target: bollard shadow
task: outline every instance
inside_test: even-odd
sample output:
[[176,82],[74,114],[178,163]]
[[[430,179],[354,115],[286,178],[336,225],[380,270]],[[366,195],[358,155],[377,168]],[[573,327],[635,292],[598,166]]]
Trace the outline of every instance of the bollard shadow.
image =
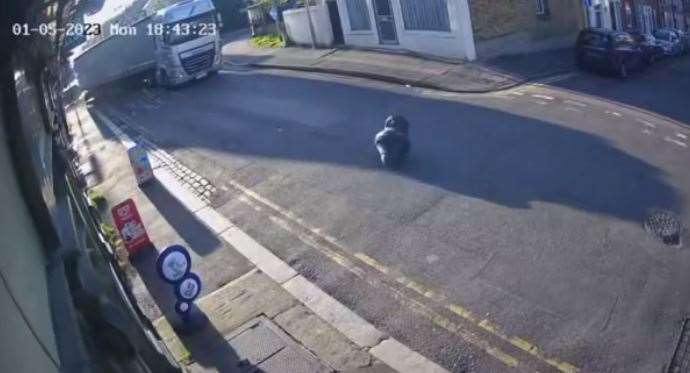
[[192,250],[201,256],[207,255],[223,245],[213,232],[203,224],[164,187],[158,180],[154,178],[145,185],[141,189],[148,198],[156,207],[160,214],[174,229],[184,240]]
[[162,314],[174,329],[181,342],[189,352],[192,360],[191,364],[197,364],[203,369],[192,369],[192,371],[215,371],[223,373],[260,372],[257,368],[241,358],[228,342],[225,336],[220,333],[209,320],[207,315],[196,306],[190,321],[184,322],[174,309],[175,303],[174,286],[163,281],[158,275],[156,269],[157,250],[154,246],[151,250],[143,250],[132,260],[132,264],[136,269],[144,285]]

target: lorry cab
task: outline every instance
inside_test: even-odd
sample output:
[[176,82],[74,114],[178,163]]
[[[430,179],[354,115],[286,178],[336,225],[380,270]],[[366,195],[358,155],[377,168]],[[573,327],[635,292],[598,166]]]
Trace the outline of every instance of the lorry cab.
[[190,0],[181,2],[160,10],[153,16],[149,31],[154,36],[156,65],[155,77],[157,82],[164,86],[170,86],[177,85],[215,73],[221,68],[221,49],[219,23],[220,17],[211,0]]

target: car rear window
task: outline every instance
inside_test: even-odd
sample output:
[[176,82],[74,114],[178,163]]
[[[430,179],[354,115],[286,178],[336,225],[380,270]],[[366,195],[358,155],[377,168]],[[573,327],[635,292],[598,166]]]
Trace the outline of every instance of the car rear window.
[[663,30],[661,30],[656,32],[655,33],[654,37],[659,38],[665,40],[669,40],[671,35],[670,32]]
[[613,42],[615,47],[631,47],[634,45],[634,41],[630,35],[626,34],[615,34],[611,37],[613,38]]

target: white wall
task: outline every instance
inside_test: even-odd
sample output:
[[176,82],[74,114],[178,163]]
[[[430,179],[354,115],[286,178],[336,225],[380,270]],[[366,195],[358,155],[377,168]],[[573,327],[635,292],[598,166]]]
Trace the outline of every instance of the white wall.
[[[610,14],[610,9],[613,5],[610,0],[592,0],[592,7],[585,7],[586,14],[589,27],[599,27],[607,29],[613,29],[612,20]],[[600,23],[601,24],[597,25],[597,10],[600,14]]]
[[390,0],[395,19],[398,45],[380,44],[374,14],[372,0],[366,0],[368,6],[371,30],[361,31],[351,31],[345,0],[337,0],[344,36],[346,44],[355,46],[398,49],[405,49],[421,53],[446,57],[461,58],[472,60],[476,59],[476,54],[472,29],[468,0],[448,0],[448,6],[450,25],[450,32],[406,30],[404,28],[401,6],[399,0]]
[[[307,45],[311,45],[311,38],[306,8],[288,10],[283,13],[286,31],[290,40],[297,44]],[[316,39],[316,44],[320,46],[331,46],[334,39],[327,6],[322,5],[311,6],[310,11]]]

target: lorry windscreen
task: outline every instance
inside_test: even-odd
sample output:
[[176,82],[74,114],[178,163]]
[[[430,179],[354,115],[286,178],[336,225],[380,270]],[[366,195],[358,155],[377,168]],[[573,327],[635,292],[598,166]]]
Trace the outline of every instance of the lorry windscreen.
[[208,12],[188,19],[173,23],[166,24],[165,29],[165,42],[170,45],[176,45],[201,37],[209,35],[214,35],[217,31],[216,17],[214,12]]

